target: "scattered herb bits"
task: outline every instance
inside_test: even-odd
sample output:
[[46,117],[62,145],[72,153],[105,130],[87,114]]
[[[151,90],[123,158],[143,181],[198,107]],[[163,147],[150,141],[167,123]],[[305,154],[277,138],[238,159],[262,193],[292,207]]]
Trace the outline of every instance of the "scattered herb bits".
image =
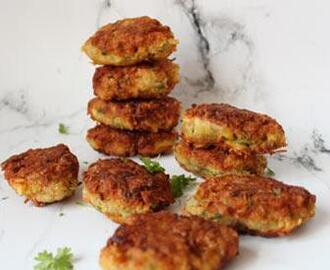
[[70,248],[64,247],[65,248],[61,248],[57,249],[57,254],[54,256],[51,252],[45,251],[38,253],[38,254],[35,258],[38,264],[34,265],[34,270],[69,270],[73,269],[73,256],[72,252]]

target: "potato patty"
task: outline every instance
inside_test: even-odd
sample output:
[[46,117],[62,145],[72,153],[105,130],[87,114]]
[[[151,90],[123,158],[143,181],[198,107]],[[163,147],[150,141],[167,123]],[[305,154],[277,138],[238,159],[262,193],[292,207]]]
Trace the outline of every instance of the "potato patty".
[[169,94],[170,92],[179,81],[179,66],[167,59],[155,62],[146,62],[132,66],[123,67],[107,66],[98,67],[93,78],[93,84],[94,94],[104,100],[124,100],[134,98],[162,98]]
[[210,147],[206,149],[200,148],[195,148],[182,140],[176,144],[174,153],[177,161],[183,168],[197,175],[208,178],[209,177],[219,176],[229,174],[256,174],[263,175],[267,162],[263,156],[248,153],[243,155],[238,154],[234,152],[227,151],[221,148],[215,147]]
[[144,167],[131,160],[125,159],[107,159],[100,160],[90,165],[84,176],[83,196],[84,200],[88,202],[115,222],[122,223],[126,222],[127,218],[135,214],[145,213],[159,210],[174,202],[173,195],[172,196],[168,175],[160,172],[153,174],[149,173]]
[[227,104],[203,104],[196,105],[186,111],[183,116],[182,135],[185,140],[195,145],[195,147],[204,147],[213,144],[223,144],[234,151],[251,151],[257,153],[271,153],[286,146],[286,140],[283,128],[272,118],[266,115],[257,113],[243,109],[239,109]]
[[77,176],[78,177],[79,164],[76,156],[71,153],[68,147],[62,144],[56,146],[48,148],[31,149],[23,153],[16,155],[14,155],[2,163],[1,167],[4,172],[4,175],[10,185],[19,195],[23,195],[37,206],[42,206],[45,204],[62,200],[72,195],[78,184]]
[[144,132],[134,131],[135,132],[115,129],[104,125],[99,125],[89,130],[88,130],[86,138],[90,145],[96,150],[105,154],[110,155],[126,157],[138,155],[147,156],[155,156],[160,154],[164,154],[172,152],[177,136],[176,132],[172,131],[161,131],[157,133]]
[[175,99],[170,97],[163,98],[165,99],[147,100],[114,101],[104,101],[98,98],[95,98],[90,101],[88,105],[88,113],[90,114],[92,119],[101,123],[117,129],[134,130],[157,132],[160,130],[171,130],[177,125],[180,114],[180,102]]
[[91,37],[86,41],[82,48],[82,49],[91,59],[95,64],[121,66],[132,65],[145,60],[151,60],[153,61],[167,58],[170,54],[176,50],[176,46],[178,42],[175,38],[169,27],[161,24],[158,20],[145,16],[144,17],[132,18],[120,20],[106,25],[102,27]]
[[315,214],[315,205],[316,197],[303,188],[294,186],[287,185],[274,179],[257,176],[244,176],[230,175],[227,176],[211,178],[201,184],[198,189],[194,197],[187,202],[185,208],[185,212],[193,215],[197,215],[223,224],[230,225],[242,232],[269,237],[281,236],[289,234],[295,229],[308,221]]
[[129,224],[122,225],[118,228],[102,250],[100,256],[100,263],[103,270],[169,270],[219,270],[229,261],[238,254],[238,244],[239,240],[236,232],[228,227],[196,217],[186,217],[180,216],[167,212],[151,213],[134,217]]

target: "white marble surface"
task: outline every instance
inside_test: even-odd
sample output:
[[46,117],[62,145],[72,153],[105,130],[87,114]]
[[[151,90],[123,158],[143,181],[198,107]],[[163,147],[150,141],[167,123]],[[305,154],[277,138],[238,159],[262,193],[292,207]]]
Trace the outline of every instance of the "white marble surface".
[[[194,0],[148,0],[131,1],[125,0],[100,1],[92,0],[1,0],[0,5],[1,60],[0,71],[0,160],[31,147],[46,147],[61,142],[66,143],[79,158],[82,171],[87,167],[82,161],[92,162],[101,156],[90,149],[84,139],[85,130],[93,125],[86,115],[86,105],[91,95],[91,78],[94,68],[80,51],[81,44],[98,26],[120,18],[147,15],[154,17],[171,26],[180,43],[176,57],[181,67],[181,83],[173,93],[187,106],[194,102],[212,101],[225,102],[267,113],[277,118],[285,128],[289,143],[288,152],[280,156],[270,158],[270,166],[276,173],[276,177],[286,182],[304,186],[317,195],[317,215],[309,224],[290,237],[278,239],[264,239],[257,237],[241,237],[241,255],[226,269],[330,269],[329,251],[330,241],[330,129],[329,121],[330,108],[329,76],[330,72],[329,1],[290,0],[286,1],[238,0]],[[80,200],[79,194],[68,202],[43,208],[37,208],[23,204],[23,200],[12,191],[1,175],[0,180],[0,269],[32,269],[34,254],[44,249],[54,250],[58,247],[71,246],[76,257],[75,269],[98,269],[97,259],[99,250],[117,226],[90,208],[76,206],[75,201]],[[170,157],[161,160],[171,173],[183,172]],[[60,121],[70,127],[70,135],[60,135],[57,130]]]

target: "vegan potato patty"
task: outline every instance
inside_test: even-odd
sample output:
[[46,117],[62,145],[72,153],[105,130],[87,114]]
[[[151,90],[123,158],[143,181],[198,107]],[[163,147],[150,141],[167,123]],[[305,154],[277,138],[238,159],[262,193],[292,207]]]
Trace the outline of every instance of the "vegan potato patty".
[[196,217],[185,217],[167,212],[159,212],[150,214],[138,215],[128,224],[122,225],[116,230],[114,234],[108,241],[106,246],[101,250],[100,259],[101,268],[104,270],[157,270],[217,270],[221,269],[223,265],[237,255],[238,251],[238,236],[236,232],[228,227]]
[[149,60],[153,61],[167,58],[170,54],[176,50],[176,46],[178,42],[175,38],[169,27],[161,24],[158,20],[145,16],[144,17],[130,18],[117,21],[106,25],[102,27],[91,37],[86,41],[82,48],[82,49],[91,59],[95,64],[106,65],[123,66],[132,65],[145,60]]
[[73,195],[73,194],[78,184],[77,176],[78,177],[79,164],[75,155],[71,153],[68,147],[63,144],[60,144],[56,146],[47,148],[31,149],[23,153],[16,155],[14,155],[2,163],[1,167],[4,172],[4,175],[11,187],[20,195],[24,196],[31,201],[37,206],[41,206],[48,203],[56,202]]
[[161,98],[170,93],[170,92],[179,81],[179,66],[167,59],[155,62],[146,62],[132,66],[123,67],[107,66],[98,67],[93,78],[93,84],[94,94],[104,100],[124,100],[134,98]]
[[271,153],[286,146],[286,140],[283,128],[277,121],[266,115],[243,109],[240,109],[227,104],[203,104],[196,105],[186,111],[183,116],[182,133],[183,138],[188,142],[192,143],[197,147],[204,147],[213,144],[223,144],[234,151],[248,151],[258,153]]
[[168,175],[161,172],[153,174],[149,173],[144,167],[131,160],[125,159],[107,159],[100,160],[90,165],[84,176],[83,197],[86,202],[88,202],[115,222],[124,223],[130,217],[135,214],[145,213],[159,210],[169,205],[174,201],[170,186]]
[[148,156],[155,156],[160,154],[164,154],[172,152],[177,136],[176,132],[172,131],[161,131],[156,133],[146,132],[119,130],[103,125],[99,125],[89,130],[88,130],[86,138],[90,145],[96,150],[105,154],[126,157],[137,155]]
[[212,146],[206,149],[202,148],[196,148],[182,140],[176,144],[174,153],[177,161],[183,168],[197,175],[208,178],[209,177],[220,176],[228,174],[254,174],[263,175],[267,162],[263,156],[249,153],[242,155],[225,150],[222,148]]
[[242,232],[268,237],[281,236],[291,233],[293,230],[307,222],[315,214],[315,205],[316,197],[303,188],[294,186],[287,185],[274,179],[257,176],[246,176],[231,175],[227,176],[211,178],[201,184],[198,189],[194,197],[187,202],[185,208],[185,213],[196,215],[224,224],[232,226]]
[[153,132],[157,132],[160,130],[170,130],[176,126],[178,122],[180,114],[180,102],[175,99],[170,97],[163,98],[165,99],[145,100],[116,101],[109,101],[107,102],[98,98],[91,99],[88,105],[88,112],[91,116],[92,119],[116,129],[136,130]]

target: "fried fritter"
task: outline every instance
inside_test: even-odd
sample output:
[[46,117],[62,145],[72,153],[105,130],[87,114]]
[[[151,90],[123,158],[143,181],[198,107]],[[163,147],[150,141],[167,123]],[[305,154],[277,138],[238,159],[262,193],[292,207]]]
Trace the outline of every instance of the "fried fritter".
[[162,99],[148,100],[113,101],[106,102],[98,98],[91,99],[88,105],[88,112],[91,116],[92,119],[101,123],[117,129],[134,130],[157,132],[160,130],[171,130],[177,125],[180,114],[180,102],[175,99],[170,97],[167,97]]
[[102,270],[149,270],[153,269],[162,270],[220,270],[224,265],[238,254],[238,235],[235,231],[228,227],[196,217],[185,217],[167,212],[160,212],[149,214],[139,215],[133,218],[129,224],[121,225],[114,234],[108,241],[106,247],[103,248],[100,255],[100,262]]
[[103,125],[99,125],[87,131],[88,132],[86,138],[90,145],[96,150],[105,154],[110,155],[126,157],[138,155],[145,156],[156,156],[160,154],[164,154],[171,153],[176,140],[177,135],[175,131],[161,131],[157,133],[121,130],[116,129]]
[[198,189],[194,197],[187,202],[184,211],[189,214],[196,215],[224,224],[232,226],[241,232],[268,237],[283,236],[292,232],[293,230],[307,222],[310,218],[314,216],[316,197],[303,188],[294,186],[287,185],[274,179],[257,176],[247,176],[230,175],[226,176],[211,178],[201,184]]
[[107,159],[100,160],[90,165],[84,176],[83,197],[86,202],[88,202],[115,222],[120,223],[125,223],[127,219],[133,215],[138,214],[156,211],[161,209],[169,205],[174,202],[168,175],[161,172],[153,174],[149,173],[144,167],[131,160],[125,159]]
[[178,43],[173,34],[168,26],[163,26],[158,20],[145,16],[144,17],[132,18],[120,20],[106,25],[100,28],[93,36],[89,38],[83,46],[82,49],[91,59],[95,64],[121,66],[132,65],[145,60],[149,60],[153,61],[167,58],[170,54],[176,50],[176,46]]
[[124,100],[134,98],[162,98],[169,94],[170,92],[179,81],[179,66],[167,59],[155,62],[146,62],[132,66],[123,67],[107,66],[98,67],[93,78],[93,87],[95,95],[104,100]]
[[220,176],[230,174],[254,174],[263,175],[267,163],[265,156],[248,153],[241,155],[234,152],[227,151],[221,148],[212,146],[206,149],[202,148],[196,148],[182,140],[176,144],[174,153],[177,161],[183,168],[197,175],[208,178],[209,177]]
[[232,150],[242,152],[246,151],[258,153],[272,153],[286,146],[286,140],[283,128],[272,118],[266,115],[234,107],[227,104],[203,104],[196,105],[186,111],[183,116],[182,137],[188,142],[193,143],[195,147],[203,147],[214,144],[222,144]]
[[20,195],[24,196],[31,201],[37,206],[42,206],[46,204],[62,200],[74,194],[74,192],[78,184],[77,176],[78,177],[79,164],[75,155],[71,153],[68,147],[63,144],[60,144],[56,146],[48,148],[31,149],[23,153],[16,155],[14,155],[2,163],[1,167],[4,172],[4,175],[11,187]]

